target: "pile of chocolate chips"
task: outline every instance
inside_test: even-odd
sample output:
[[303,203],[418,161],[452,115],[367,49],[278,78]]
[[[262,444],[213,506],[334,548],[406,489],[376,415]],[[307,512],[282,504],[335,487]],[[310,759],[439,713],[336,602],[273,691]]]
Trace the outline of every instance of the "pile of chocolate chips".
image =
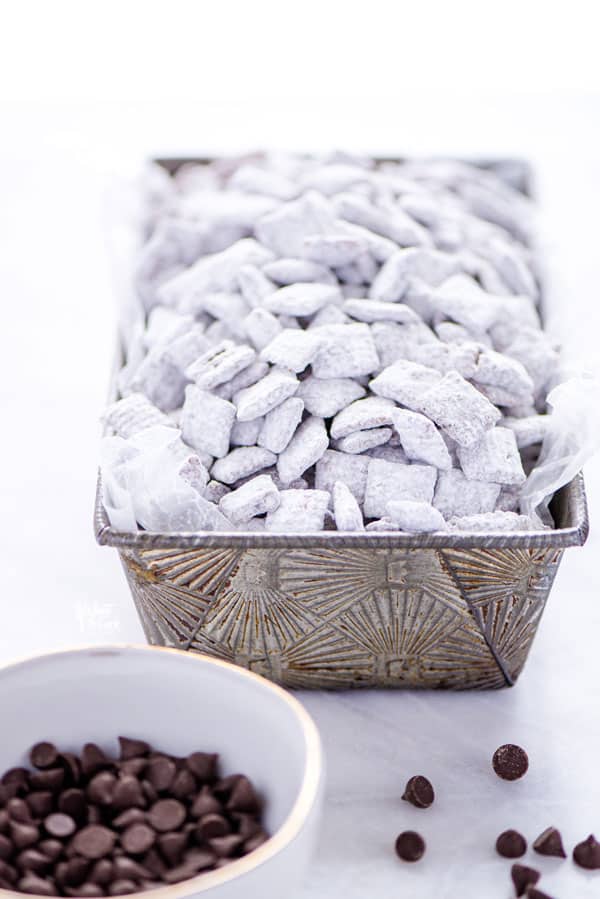
[[5,772],[0,781],[0,888],[47,896],[95,897],[123,895],[175,883],[223,866],[253,851],[269,838],[261,823],[261,802],[250,780],[242,774],[220,777],[217,754],[197,751],[182,759],[155,750],[143,740],[119,737],[120,759],[111,759],[94,743],[85,744],[80,755],[60,751],[50,742],[37,743],[31,750],[30,759],[35,771],[17,767]]
[[[492,767],[499,778],[509,781],[519,780],[527,772],[529,765],[527,752],[515,744],[505,744],[496,750],[492,759]],[[529,899],[553,899],[549,895],[536,888],[541,875],[536,869],[516,863],[512,866],[511,875],[517,897],[525,896]],[[408,780],[402,799],[421,809],[427,808],[433,803],[435,796],[433,787],[427,778],[417,774]],[[396,855],[404,861],[416,862],[424,855],[426,846],[423,837],[414,831],[403,831],[397,838],[395,844]],[[527,840],[518,831],[510,829],[500,834],[496,842],[496,851],[503,857],[512,859],[522,857],[527,852]],[[549,827],[541,833],[533,843],[533,850],[542,856],[567,857],[560,832],[555,827]],[[600,869],[600,845],[592,834],[587,839],[577,844],[573,851],[573,860],[578,866],[590,870]]]

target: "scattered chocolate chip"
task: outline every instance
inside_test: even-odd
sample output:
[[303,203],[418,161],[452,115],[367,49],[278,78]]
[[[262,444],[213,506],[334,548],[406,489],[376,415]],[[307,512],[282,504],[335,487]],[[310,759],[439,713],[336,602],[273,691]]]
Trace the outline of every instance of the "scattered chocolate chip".
[[57,764],[59,754],[57,749],[52,743],[46,742],[41,742],[34,745],[30,751],[30,759],[31,763],[35,768],[42,769],[51,768]]
[[51,814],[44,819],[44,825],[45,829],[49,835],[60,839],[65,838],[73,834],[76,828],[76,823],[69,815],[58,812]]
[[167,870],[167,866],[153,847],[142,859],[142,863],[155,877],[162,878]]
[[535,886],[531,886],[527,888],[526,893],[527,899],[554,899],[550,895],[537,889]]
[[509,829],[499,835],[496,842],[496,850],[501,857],[510,858],[518,858],[523,856],[527,849],[527,841],[520,833],[515,830]]
[[188,756],[185,761],[190,771],[199,781],[204,782],[212,781],[216,775],[218,760],[218,755],[209,753],[195,752]]
[[51,881],[45,878],[41,878],[34,874],[26,874],[17,884],[19,890],[23,892],[39,895],[48,896],[54,896],[58,895],[56,888]]
[[156,837],[154,830],[145,823],[138,823],[130,826],[121,836],[121,843],[124,849],[129,853],[133,855],[139,855],[145,853],[151,848],[155,841]]
[[22,795],[22,791],[26,791],[29,785],[29,773],[26,768],[16,767],[6,771],[2,778],[2,784],[6,787],[14,787],[17,792],[8,790],[7,797],[11,798],[16,795]]
[[33,816],[37,818],[44,818],[51,813],[53,806],[53,794],[48,791],[39,791],[29,793],[26,798],[27,804]]
[[533,849],[540,855],[566,858],[566,854],[564,849],[561,834],[555,827],[549,827],[541,833],[533,843]]
[[517,897],[524,895],[528,886],[536,884],[540,878],[540,872],[530,867],[517,863],[511,867],[511,875]]
[[159,797],[159,793],[151,783],[144,779],[141,783],[143,795],[150,805],[157,801]]
[[119,736],[120,752],[120,757],[121,761],[126,761],[139,756],[143,756],[149,753],[150,749],[149,744],[142,740]]
[[402,799],[409,802],[417,808],[427,808],[431,806],[435,797],[433,786],[427,778],[421,775],[417,775],[410,778],[407,783]]
[[107,855],[113,848],[115,840],[115,834],[107,828],[100,825],[89,825],[78,832],[73,841],[73,846],[78,853],[88,859],[98,859]]
[[425,843],[422,837],[418,833],[411,831],[405,831],[398,836],[395,843],[395,850],[398,857],[405,861],[412,862],[419,860],[423,855],[425,851]]
[[600,845],[593,835],[589,835],[587,839],[577,844],[573,851],[573,858],[576,864],[583,868],[590,870],[600,869]]
[[65,773],[63,768],[54,768],[46,770],[35,772],[31,774],[30,783],[32,790],[37,791],[50,791],[52,794],[58,792],[64,784]]
[[214,794],[220,799],[225,800],[229,798],[234,787],[243,775],[239,774],[233,774],[226,777],[222,778],[216,782],[213,788]]
[[495,751],[492,761],[493,768],[498,777],[509,781],[513,781],[523,777],[528,769],[529,763],[527,753],[520,747],[514,744],[506,744],[501,746]]
[[61,868],[61,879],[64,884],[73,887],[77,886],[85,880],[90,868],[90,862],[84,858],[74,857],[64,864]]
[[156,831],[164,832],[177,829],[185,821],[186,815],[185,807],[178,800],[168,798],[160,800],[155,803],[150,810],[148,817],[150,823]]
[[195,831],[197,841],[201,843],[215,837],[221,837],[231,833],[231,827],[226,818],[219,814],[211,813],[201,818]]

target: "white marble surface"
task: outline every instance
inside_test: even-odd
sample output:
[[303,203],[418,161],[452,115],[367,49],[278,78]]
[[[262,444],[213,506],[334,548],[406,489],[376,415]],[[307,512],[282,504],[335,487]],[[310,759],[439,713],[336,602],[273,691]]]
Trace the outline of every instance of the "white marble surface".
[[[440,133],[413,108],[404,106],[406,128],[391,127],[376,99],[364,107],[359,132],[354,101],[339,105],[333,120],[326,105],[304,113],[269,115],[268,107],[205,109],[201,133],[172,105],[157,114],[145,106],[2,108],[7,137],[0,150],[0,288],[4,320],[0,335],[0,400],[2,409],[0,555],[2,578],[0,661],[64,645],[143,639],[115,552],[95,547],[91,527],[98,419],[106,388],[115,314],[102,238],[102,196],[111,171],[155,148],[185,149],[207,144],[229,148],[262,144],[367,146],[383,149],[530,154],[539,167],[542,194],[564,301],[560,324],[579,355],[596,356],[600,324],[597,210],[600,191],[600,139],[595,128],[598,103],[542,101],[534,106],[507,102],[464,107],[453,131],[444,110],[437,110],[447,129]],[[561,828],[568,848],[595,829],[600,838],[600,669],[598,661],[600,622],[597,514],[600,507],[600,464],[588,465],[587,483],[592,515],[592,534],[585,548],[567,551],[523,678],[514,689],[491,693],[350,693],[301,695],[322,731],[328,762],[327,806],[316,864],[300,897],[315,899],[510,897],[509,863],[496,857],[492,847],[498,833],[509,826],[522,830],[530,840],[551,823]],[[600,873],[588,876],[569,861],[534,859],[545,873],[541,886],[560,899],[591,899],[600,895]],[[523,744],[531,755],[531,771],[521,783],[504,784],[491,773],[490,758],[495,746],[508,740]],[[414,867],[396,861],[391,847],[398,831],[409,828],[420,829],[429,844],[426,857]],[[399,800],[406,778],[417,771],[430,776],[438,798],[433,808],[421,812]],[[243,135],[236,126],[236,117],[246,116]]]

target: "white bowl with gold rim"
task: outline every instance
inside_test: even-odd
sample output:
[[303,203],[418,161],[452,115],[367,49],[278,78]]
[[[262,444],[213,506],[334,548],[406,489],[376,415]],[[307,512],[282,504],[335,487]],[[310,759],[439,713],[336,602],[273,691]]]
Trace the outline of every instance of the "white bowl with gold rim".
[[[181,756],[197,750],[218,752],[224,774],[242,772],[250,777],[265,800],[265,825],[272,837],[252,853],[223,868],[143,894],[162,899],[210,895],[219,899],[274,899],[288,892],[307,867],[316,838],[323,792],[323,770],[320,740],[314,723],[298,701],[282,689],[244,669],[201,655],[154,647],[113,645],[67,650],[31,658],[0,668],[0,718],[3,734],[0,743],[0,772],[17,765],[28,765],[27,749],[40,740],[49,740],[64,750],[79,751],[85,742],[95,742],[113,754],[117,751],[116,737],[121,734],[144,739],[163,751]],[[0,889],[0,895],[17,897],[25,894]]]

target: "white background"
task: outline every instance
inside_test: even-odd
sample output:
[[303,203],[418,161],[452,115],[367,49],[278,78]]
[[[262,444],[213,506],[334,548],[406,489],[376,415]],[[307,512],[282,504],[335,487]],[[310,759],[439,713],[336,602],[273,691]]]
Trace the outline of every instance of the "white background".
[[[575,357],[593,362],[597,354],[599,309],[600,81],[592,3],[528,3],[282,2],[122,2],[1,4],[0,39],[0,294],[4,316],[0,334],[0,532],[1,590],[0,661],[67,644],[143,639],[115,553],[94,546],[91,525],[99,415],[106,391],[116,315],[104,240],[107,189],[151,154],[274,147],[529,156],[535,165],[559,304],[551,321]],[[482,694],[370,693],[302,696],[321,728],[328,756],[328,799],[319,856],[302,896],[316,899],[502,897],[511,895],[507,863],[494,856],[495,835],[512,825],[532,839],[550,823],[561,827],[568,848],[595,828],[600,838],[600,696],[597,515],[600,509],[600,465],[594,460],[586,469],[593,533],[584,550],[568,550],[523,678],[514,690]],[[600,896],[600,873],[587,875],[566,862],[540,859],[545,890],[561,899]],[[530,751],[532,769],[523,783],[504,785],[490,773],[489,756],[504,741],[519,741]],[[405,779],[416,771],[430,775],[439,796],[433,809],[421,812],[399,801]],[[411,827],[423,831],[429,846],[425,859],[412,868],[395,860],[391,849],[396,832]]]

